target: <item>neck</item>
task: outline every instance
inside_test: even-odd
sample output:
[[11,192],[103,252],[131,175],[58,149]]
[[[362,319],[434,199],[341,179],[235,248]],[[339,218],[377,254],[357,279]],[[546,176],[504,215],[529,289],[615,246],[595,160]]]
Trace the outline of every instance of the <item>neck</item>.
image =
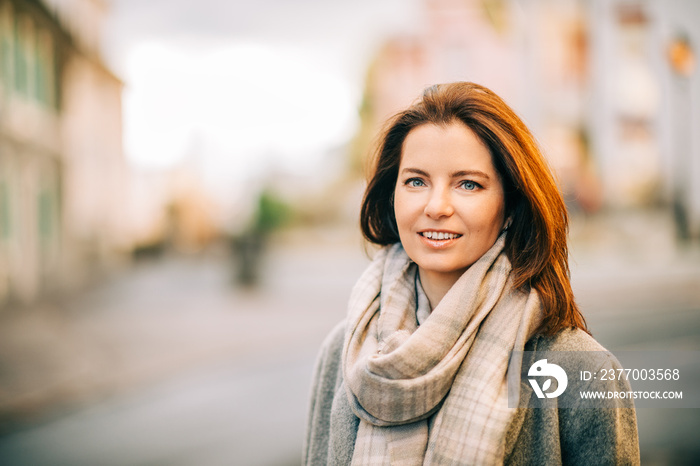
[[419,268],[419,276],[423,290],[429,301],[432,309],[435,309],[441,300],[462,274],[463,272],[451,274],[426,272],[425,270]]

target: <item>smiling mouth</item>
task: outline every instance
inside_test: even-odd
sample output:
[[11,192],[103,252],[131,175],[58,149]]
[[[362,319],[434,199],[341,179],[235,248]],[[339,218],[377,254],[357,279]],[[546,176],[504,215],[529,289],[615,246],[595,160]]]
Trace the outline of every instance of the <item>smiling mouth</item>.
[[444,241],[449,240],[456,239],[462,236],[461,234],[442,232],[428,231],[418,233],[423,237],[435,241]]

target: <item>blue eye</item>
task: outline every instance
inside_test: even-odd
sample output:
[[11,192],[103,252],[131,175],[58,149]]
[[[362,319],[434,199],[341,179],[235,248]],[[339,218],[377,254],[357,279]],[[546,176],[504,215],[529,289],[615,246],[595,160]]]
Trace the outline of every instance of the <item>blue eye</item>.
[[422,180],[418,178],[410,178],[412,179],[408,179],[405,183],[407,186],[414,187],[419,187],[424,186],[424,184]]
[[479,185],[476,183],[472,181],[466,180],[461,183],[461,185],[464,189],[469,190],[473,190],[477,189]]

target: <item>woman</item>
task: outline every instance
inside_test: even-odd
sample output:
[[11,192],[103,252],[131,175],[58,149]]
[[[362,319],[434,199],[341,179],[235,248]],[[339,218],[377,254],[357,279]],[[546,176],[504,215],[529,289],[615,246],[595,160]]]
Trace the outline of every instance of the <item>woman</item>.
[[[605,351],[587,332],[585,322],[575,302],[568,277],[567,210],[553,178],[529,131],[512,110],[492,91],[472,83],[453,83],[427,88],[421,100],[393,118],[381,140],[375,170],[364,195],[361,214],[361,228],[367,240],[382,247],[356,285],[350,299],[348,317],[326,338],[316,367],[304,459],[305,464],[639,464],[636,418],[631,401],[617,400],[612,408],[516,408],[508,405],[508,375],[519,378],[523,360],[510,355],[525,351]],[[624,381],[612,381],[605,390],[630,390]],[[612,356],[603,358],[600,367],[620,367]]]

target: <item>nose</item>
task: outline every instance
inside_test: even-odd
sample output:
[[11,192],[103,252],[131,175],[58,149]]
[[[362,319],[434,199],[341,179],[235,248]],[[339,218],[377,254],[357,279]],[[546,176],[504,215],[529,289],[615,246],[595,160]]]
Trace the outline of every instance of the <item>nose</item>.
[[450,195],[449,189],[435,189],[431,191],[430,196],[424,210],[425,214],[430,217],[436,219],[443,217],[449,217],[454,213],[454,209]]

